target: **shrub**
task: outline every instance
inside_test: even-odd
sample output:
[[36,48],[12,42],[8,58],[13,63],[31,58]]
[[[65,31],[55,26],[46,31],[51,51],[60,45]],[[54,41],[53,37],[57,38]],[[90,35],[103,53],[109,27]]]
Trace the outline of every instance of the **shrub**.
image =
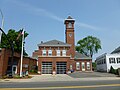
[[118,69],[115,69],[115,73],[113,74],[119,75]]
[[115,72],[115,70],[111,65],[110,69],[109,73],[110,73],[114,74]]
[[19,79],[22,78],[18,75],[14,75],[13,78],[15,79]]
[[4,79],[9,78],[7,76],[3,76],[2,79]]
[[118,70],[119,69],[115,69],[111,66],[109,73],[110,73],[114,74],[119,75]]
[[37,70],[30,70],[30,73],[37,73]]

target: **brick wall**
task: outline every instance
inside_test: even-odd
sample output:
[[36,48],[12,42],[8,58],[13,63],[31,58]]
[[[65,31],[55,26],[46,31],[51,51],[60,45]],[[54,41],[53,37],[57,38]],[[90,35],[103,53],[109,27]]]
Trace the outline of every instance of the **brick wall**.
[[[11,50],[3,49],[0,51],[0,77],[4,76],[5,74],[6,76],[7,69],[10,65],[8,63],[9,58],[10,60],[11,54]],[[32,69],[32,66],[37,66],[37,60],[29,57],[24,57],[23,60],[23,71],[29,70],[28,71]],[[20,54],[15,52],[14,53],[14,59],[13,64],[17,59],[17,72],[19,75],[20,67]],[[24,67],[24,65],[28,65],[28,67]]]

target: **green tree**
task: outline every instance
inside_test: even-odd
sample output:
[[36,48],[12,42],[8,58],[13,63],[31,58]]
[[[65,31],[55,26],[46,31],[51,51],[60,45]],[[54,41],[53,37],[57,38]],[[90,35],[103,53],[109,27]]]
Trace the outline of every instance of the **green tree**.
[[93,54],[98,53],[98,50],[101,49],[101,41],[96,37],[90,36],[88,36],[84,38],[83,39],[78,41],[77,43],[76,50],[77,51],[80,53],[85,54],[87,56],[91,56],[92,59],[93,55]]
[[92,66],[93,70],[96,70],[96,63],[94,62],[92,62]]
[[[10,29],[7,34],[6,34],[8,38],[10,41],[11,42],[12,42],[14,47],[14,51],[15,51],[19,53],[21,53],[22,45],[22,30],[16,31],[12,29]],[[11,49],[10,45],[5,35],[3,33],[2,36],[0,47],[1,48]],[[28,33],[24,32],[24,40],[28,35]],[[28,55],[25,50],[25,47],[23,53],[23,54],[27,56]],[[25,40],[24,43],[25,45]]]

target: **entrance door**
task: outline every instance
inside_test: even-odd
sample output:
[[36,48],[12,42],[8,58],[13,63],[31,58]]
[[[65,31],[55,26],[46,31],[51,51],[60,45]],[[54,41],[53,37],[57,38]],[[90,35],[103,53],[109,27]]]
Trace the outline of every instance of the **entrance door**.
[[13,65],[12,68],[12,73],[13,75],[17,74],[17,65]]
[[66,62],[57,62],[56,66],[57,68],[57,74],[66,74]]
[[42,62],[42,74],[52,74],[52,62]]
[[85,71],[85,62],[82,62],[82,71]]

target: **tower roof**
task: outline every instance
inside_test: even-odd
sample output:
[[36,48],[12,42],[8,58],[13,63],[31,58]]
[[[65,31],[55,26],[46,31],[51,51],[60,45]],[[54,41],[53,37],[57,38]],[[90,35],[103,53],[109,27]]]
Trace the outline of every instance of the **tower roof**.
[[74,19],[70,16],[69,15],[67,19]]
[[69,15],[67,19],[65,19],[64,23],[69,22],[67,21],[74,22],[75,22],[75,19],[74,19],[70,16]]

